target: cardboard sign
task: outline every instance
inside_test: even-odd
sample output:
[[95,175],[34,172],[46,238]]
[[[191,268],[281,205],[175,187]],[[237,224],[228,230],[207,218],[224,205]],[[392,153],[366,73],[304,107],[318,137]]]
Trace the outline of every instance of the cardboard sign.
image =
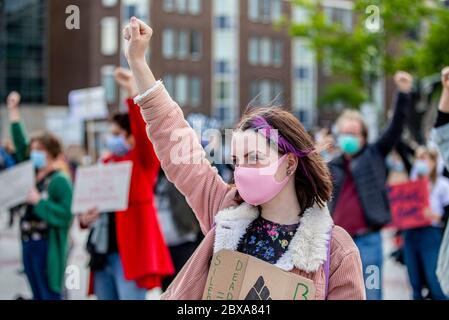
[[91,209],[96,208],[101,212],[125,211],[128,207],[129,192],[132,168],[132,161],[123,162],[108,164],[101,164],[93,166],[85,167],[78,169],[76,174],[74,192],[72,207],[72,212],[76,214],[83,213]]
[[14,166],[12,168],[5,170],[0,173],[0,209],[8,209],[16,206],[25,203],[30,191],[35,185],[35,173],[33,165],[31,161],[27,161]]
[[283,270],[273,265],[251,256],[237,252],[226,250],[222,250],[213,256],[203,296],[203,300],[315,300],[316,289],[312,280],[300,276]]
[[403,230],[427,226],[431,225],[431,220],[425,216],[425,209],[429,207],[430,200],[429,199],[429,181],[426,179],[420,179],[420,180],[393,185],[389,187],[389,197],[392,216],[392,225],[398,229]]

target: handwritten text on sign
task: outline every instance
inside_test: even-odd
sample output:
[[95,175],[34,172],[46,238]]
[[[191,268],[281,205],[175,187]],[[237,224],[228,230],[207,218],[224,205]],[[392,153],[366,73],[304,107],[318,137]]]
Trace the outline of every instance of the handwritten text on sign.
[[389,187],[389,196],[392,215],[392,225],[401,230],[416,228],[430,225],[431,223],[429,219],[425,216],[425,210],[429,205],[429,181],[426,179],[420,179],[420,180],[394,185]]
[[120,163],[106,164],[102,164],[78,169],[76,174],[74,195],[72,207],[73,214],[83,213],[91,209],[96,208],[101,212],[105,212],[122,211],[128,208],[129,191],[132,167],[132,163],[129,161]]

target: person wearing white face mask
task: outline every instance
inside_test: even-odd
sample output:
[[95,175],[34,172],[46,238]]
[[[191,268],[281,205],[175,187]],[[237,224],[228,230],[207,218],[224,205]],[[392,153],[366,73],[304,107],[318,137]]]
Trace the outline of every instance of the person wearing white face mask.
[[167,177],[183,193],[198,219],[205,238],[164,294],[161,299],[201,299],[205,288],[209,266],[213,253],[225,249],[242,252],[256,257],[287,271],[312,279],[316,287],[316,299],[365,299],[365,293],[359,254],[352,240],[344,230],[334,225],[327,209],[332,189],[331,177],[324,161],[314,148],[312,140],[298,120],[290,113],[279,108],[260,108],[247,113],[239,123],[232,139],[232,157],[236,166],[235,173],[235,185],[225,183],[208,161],[194,130],[186,123],[181,109],[171,98],[161,82],[156,80],[145,59],[145,55],[153,32],[151,28],[134,16],[124,31],[124,36],[128,43],[126,54],[140,93],[135,100],[147,125],[148,135],[155,147],[156,152]]
[[412,180],[423,178],[429,179],[430,201],[430,206],[426,210],[426,215],[432,222],[431,226],[412,229],[403,231],[404,243],[404,258],[408,271],[409,277],[413,290],[413,298],[416,300],[422,300],[423,296],[422,292],[424,285],[428,286],[430,298],[437,300],[447,300],[448,297],[443,293],[438,279],[436,273],[438,256],[443,234],[443,227],[449,216],[449,179],[439,174],[437,168],[438,152],[421,147],[416,150],[416,160],[413,166],[411,176]]
[[72,220],[71,208],[72,186],[70,179],[59,168],[59,159],[62,153],[62,146],[58,138],[49,133],[42,133],[34,136],[29,140],[24,130],[19,111],[20,96],[14,92],[8,96],[7,103],[11,128],[11,133],[19,161],[31,160],[36,170],[36,186],[29,195],[25,212],[20,224],[21,229],[22,253],[24,269],[35,300],[60,300],[62,296],[65,268],[68,252],[68,235]]

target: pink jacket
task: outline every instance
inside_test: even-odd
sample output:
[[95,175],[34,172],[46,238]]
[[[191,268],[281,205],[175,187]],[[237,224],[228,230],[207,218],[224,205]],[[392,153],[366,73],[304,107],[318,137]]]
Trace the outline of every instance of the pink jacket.
[[[245,234],[247,226],[258,216],[258,209],[246,203],[239,204],[234,201],[236,188],[224,182],[208,161],[195,133],[185,120],[181,109],[171,98],[163,86],[159,86],[139,103],[143,117],[147,124],[148,135],[152,142],[162,167],[168,178],[183,193],[198,219],[205,238],[164,294],[161,299],[201,300],[205,286],[212,254],[222,249],[236,250],[240,238]],[[281,268],[313,280],[316,287],[316,299],[325,299],[325,274],[323,266],[327,256],[327,245],[330,227],[332,229],[329,288],[327,299],[365,299],[365,293],[361,262],[359,252],[352,239],[344,230],[337,226],[333,227],[333,222],[326,207],[322,208],[316,207],[307,209],[301,219],[300,225],[286,252],[279,260],[276,265]]]

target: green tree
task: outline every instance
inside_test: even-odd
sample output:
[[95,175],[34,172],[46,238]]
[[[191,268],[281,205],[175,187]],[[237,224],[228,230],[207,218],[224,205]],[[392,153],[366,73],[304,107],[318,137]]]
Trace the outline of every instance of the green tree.
[[[449,57],[448,47],[449,37],[443,40],[448,23],[447,10],[441,8],[438,0],[355,0],[353,8],[354,22],[350,31],[338,22],[332,21],[327,17],[320,0],[294,0],[293,4],[303,9],[307,18],[301,23],[286,21],[292,37],[303,37],[308,39],[311,47],[315,52],[319,63],[326,59],[326,64],[335,75],[342,76],[349,81],[345,91],[343,84],[330,85],[323,95],[343,100],[347,105],[352,106],[364,96],[367,101],[372,101],[374,84],[381,77],[393,74],[398,68],[413,65],[410,71],[416,71],[425,74],[442,64],[441,57],[441,50],[445,50],[445,56]],[[430,25],[429,32],[425,35],[421,34],[422,26],[426,21]]]

